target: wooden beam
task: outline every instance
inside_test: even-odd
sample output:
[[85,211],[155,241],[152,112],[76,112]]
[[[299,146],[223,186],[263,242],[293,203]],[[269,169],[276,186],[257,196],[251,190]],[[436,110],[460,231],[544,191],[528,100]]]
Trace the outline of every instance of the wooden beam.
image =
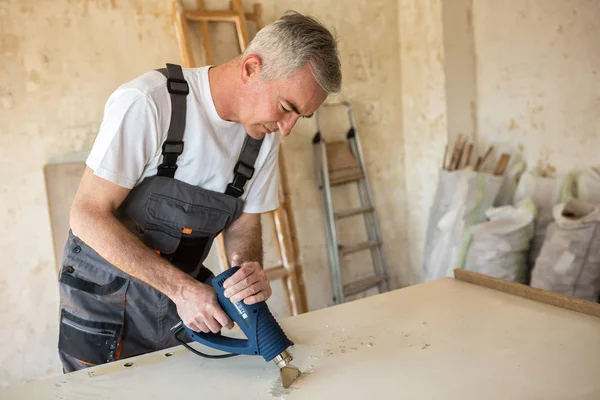
[[600,317],[600,304],[591,302],[581,299],[536,288],[522,284],[493,277],[462,269],[454,269],[454,275],[456,279],[522,297],[585,314]]
[[173,0],[172,4],[174,21],[177,39],[182,57],[182,63],[183,67],[188,68],[194,67],[195,63],[192,50],[191,49],[191,44],[189,30],[185,16],[185,11],[181,0]]

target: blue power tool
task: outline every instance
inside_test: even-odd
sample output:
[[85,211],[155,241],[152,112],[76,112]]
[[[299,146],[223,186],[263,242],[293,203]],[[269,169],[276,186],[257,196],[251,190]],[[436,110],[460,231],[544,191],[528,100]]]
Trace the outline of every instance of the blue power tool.
[[[300,374],[299,370],[291,364],[292,356],[287,349],[294,344],[287,337],[271,313],[265,301],[251,305],[247,305],[242,302],[233,303],[224,294],[225,289],[223,285],[226,280],[238,271],[240,267],[232,267],[212,279],[212,285],[216,292],[219,304],[232,320],[237,323],[248,339],[238,339],[211,333],[195,332],[182,323],[178,324],[178,328],[174,333],[176,338],[187,348],[196,354],[209,358],[224,358],[239,355],[261,355],[267,363],[272,360],[276,363],[280,370],[283,387],[288,388]],[[191,339],[209,347],[230,353],[221,355],[208,355],[195,350],[177,336],[184,328]]]

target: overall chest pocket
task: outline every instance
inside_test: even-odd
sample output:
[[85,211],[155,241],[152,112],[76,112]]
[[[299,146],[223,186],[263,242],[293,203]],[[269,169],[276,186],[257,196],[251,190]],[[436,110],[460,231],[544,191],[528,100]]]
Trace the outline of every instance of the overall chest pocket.
[[143,235],[143,240],[146,245],[167,259],[181,270],[188,273],[195,271],[207,255],[213,240],[222,230],[228,226],[233,219],[232,213],[205,204],[195,204],[154,193],[149,196],[146,211],[148,216]]
[[219,209],[208,204],[196,204],[176,199],[163,195],[154,193],[150,195],[147,204],[147,212],[150,224],[163,227],[176,232],[183,232],[193,236],[215,236],[223,230],[232,220],[233,216],[230,212]]

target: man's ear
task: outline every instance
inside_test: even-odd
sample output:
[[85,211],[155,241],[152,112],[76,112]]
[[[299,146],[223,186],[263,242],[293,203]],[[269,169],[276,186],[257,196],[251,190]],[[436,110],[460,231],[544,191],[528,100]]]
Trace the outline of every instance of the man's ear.
[[250,54],[244,58],[242,62],[241,74],[242,82],[246,83],[252,80],[257,80],[260,76],[262,64],[262,60],[258,55],[254,54]]

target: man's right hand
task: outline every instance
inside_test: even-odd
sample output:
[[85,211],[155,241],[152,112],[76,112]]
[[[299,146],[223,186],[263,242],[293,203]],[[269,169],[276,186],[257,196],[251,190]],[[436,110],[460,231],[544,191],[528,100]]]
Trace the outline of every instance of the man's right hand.
[[201,331],[207,333],[211,332],[218,333],[222,327],[229,329],[233,328],[233,323],[228,316],[219,305],[214,288],[210,286],[194,280],[189,280],[180,289],[178,296],[173,300],[177,307],[178,314],[185,325],[189,328],[197,332]]

